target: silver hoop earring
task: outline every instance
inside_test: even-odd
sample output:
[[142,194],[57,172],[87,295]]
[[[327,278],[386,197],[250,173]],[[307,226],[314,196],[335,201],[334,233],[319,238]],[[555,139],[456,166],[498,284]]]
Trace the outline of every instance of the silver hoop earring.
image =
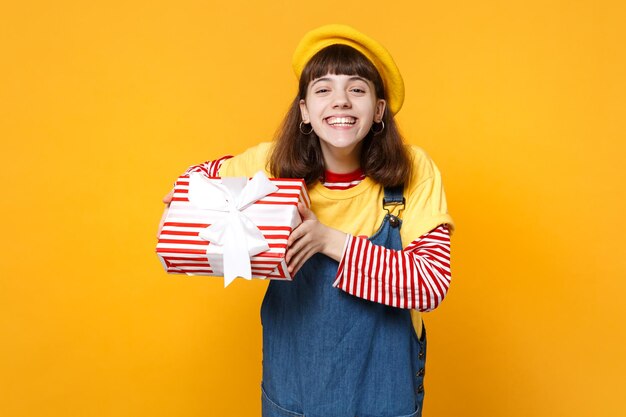
[[[304,135],[308,135],[312,133],[313,129],[313,127],[308,123],[304,123],[304,121],[301,121],[299,125],[299,129],[302,134]],[[303,129],[303,124],[309,125],[310,126],[310,130],[305,132]]]
[[379,134],[384,131],[385,126],[384,121],[381,120],[380,125],[382,126],[380,129],[376,130],[375,131],[374,126],[378,125],[380,123],[373,123],[371,128],[370,129],[370,130],[374,135],[375,136]]

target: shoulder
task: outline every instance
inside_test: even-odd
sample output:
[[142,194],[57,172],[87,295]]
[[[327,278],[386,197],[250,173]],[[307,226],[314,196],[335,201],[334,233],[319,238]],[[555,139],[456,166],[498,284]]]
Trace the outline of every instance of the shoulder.
[[439,170],[434,162],[425,150],[415,145],[408,145],[408,149],[412,162],[412,166],[411,175],[408,183],[405,188],[410,190],[414,189],[426,181],[434,179],[436,177],[440,176]]
[[253,160],[259,159],[265,162],[269,156],[270,153],[273,147],[273,142],[262,142],[247,149],[236,157],[245,158]]
[[273,148],[273,142],[263,142],[250,148],[230,159],[224,161],[220,170],[220,176],[252,176],[260,170],[268,174],[267,169],[267,162]]
[[402,227],[405,233],[412,241],[442,224],[449,225],[451,233],[454,229],[454,224],[448,212],[446,198],[440,173],[435,163],[424,150],[416,146],[409,146],[413,161],[410,181],[405,185],[405,192],[406,204],[404,218],[412,220]]

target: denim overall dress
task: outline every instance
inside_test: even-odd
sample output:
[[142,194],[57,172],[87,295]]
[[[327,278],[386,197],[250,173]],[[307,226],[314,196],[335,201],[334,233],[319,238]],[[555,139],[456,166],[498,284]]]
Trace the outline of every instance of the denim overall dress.
[[[292,282],[271,281],[261,307],[261,317],[263,329],[262,417],[408,417],[421,416],[423,397],[423,384],[426,346],[425,331],[419,341],[413,328],[409,310],[391,307],[352,296],[332,286],[339,263],[318,252],[305,263]],[[396,250],[402,250],[400,232],[401,220],[387,213],[380,228],[370,239],[372,243]],[[403,204],[402,188],[385,189],[384,206]]]

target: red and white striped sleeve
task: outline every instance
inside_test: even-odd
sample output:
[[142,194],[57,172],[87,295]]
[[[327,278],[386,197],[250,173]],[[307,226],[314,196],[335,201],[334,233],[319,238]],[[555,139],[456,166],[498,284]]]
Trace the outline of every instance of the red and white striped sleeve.
[[218,159],[210,161],[207,161],[203,163],[189,167],[185,172],[185,174],[189,174],[193,172],[199,172],[210,177],[219,177],[219,170],[223,162],[228,159],[232,158],[232,155],[227,155]]
[[450,261],[450,235],[447,225],[440,225],[411,243],[403,250],[394,250],[373,244],[365,238],[348,236],[342,259],[340,263],[336,279],[333,286],[355,296],[394,307],[430,311],[437,307],[446,295],[451,280]]

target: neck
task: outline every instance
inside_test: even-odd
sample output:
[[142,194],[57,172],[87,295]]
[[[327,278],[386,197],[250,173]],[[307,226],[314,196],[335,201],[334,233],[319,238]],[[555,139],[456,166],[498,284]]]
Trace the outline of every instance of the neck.
[[360,168],[360,154],[361,148],[360,143],[349,149],[331,147],[322,142],[321,146],[325,164],[325,169],[334,173],[341,174],[351,173]]

